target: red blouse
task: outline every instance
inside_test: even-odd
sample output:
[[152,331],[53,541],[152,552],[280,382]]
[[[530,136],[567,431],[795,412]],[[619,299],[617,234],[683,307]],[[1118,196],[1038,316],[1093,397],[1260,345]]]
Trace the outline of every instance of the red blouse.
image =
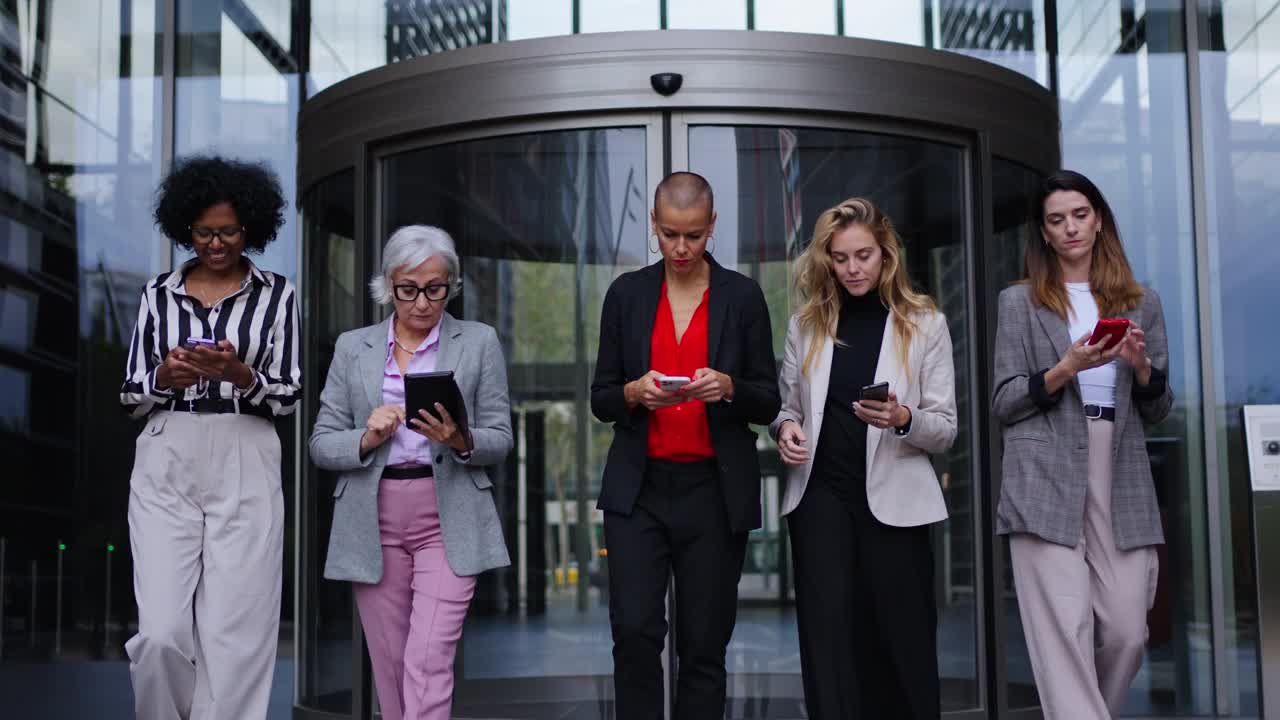
[[[672,311],[667,298],[667,287],[664,280],[661,291],[651,338],[650,367],[665,375],[693,377],[697,370],[708,365],[708,304],[709,290],[705,292],[683,336],[677,342]],[[649,412],[647,456],[656,459],[678,462],[694,462],[712,459],[714,455],[704,401],[688,400],[678,404]]]

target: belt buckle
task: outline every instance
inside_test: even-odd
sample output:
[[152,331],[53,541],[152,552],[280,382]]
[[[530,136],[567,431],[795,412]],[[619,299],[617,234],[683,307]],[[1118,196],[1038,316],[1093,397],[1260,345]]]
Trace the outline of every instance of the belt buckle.
[[1090,405],[1084,405],[1084,411],[1086,419],[1101,419],[1103,414],[1103,408],[1098,405]]

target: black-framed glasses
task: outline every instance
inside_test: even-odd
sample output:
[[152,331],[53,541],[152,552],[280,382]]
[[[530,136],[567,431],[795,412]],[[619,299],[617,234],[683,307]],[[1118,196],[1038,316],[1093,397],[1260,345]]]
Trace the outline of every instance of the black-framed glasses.
[[415,302],[420,295],[426,295],[428,300],[435,302],[445,299],[449,292],[449,284],[432,284],[420,287],[412,284],[397,284],[392,287],[397,300],[404,302]]
[[239,225],[228,225],[217,229],[199,225],[189,226],[193,239],[200,244],[210,244],[215,237],[220,239],[225,243],[234,243],[238,241],[244,232],[244,227]]

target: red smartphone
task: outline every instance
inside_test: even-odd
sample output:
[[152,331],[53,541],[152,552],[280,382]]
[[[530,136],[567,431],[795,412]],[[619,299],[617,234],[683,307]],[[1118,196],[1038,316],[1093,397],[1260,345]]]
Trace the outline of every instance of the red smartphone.
[[1103,343],[1102,350],[1106,351],[1111,349],[1122,340],[1130,325],[1130,320],[1123,318],[1099,319],[1088,342],[1089,346]]

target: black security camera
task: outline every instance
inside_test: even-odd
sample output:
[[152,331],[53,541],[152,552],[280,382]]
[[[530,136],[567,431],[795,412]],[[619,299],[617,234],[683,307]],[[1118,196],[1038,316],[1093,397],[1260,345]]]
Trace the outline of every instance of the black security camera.
[[658,93],[664,96],[670,96],[679,91],[682,86],[683,78],[681,74],[677,73],[658,73],[651,76],[650,80],[652,88]]
[[1272,440],[1264,442],[1264,454],[1269,455],[1280,455],[1280,441]]

